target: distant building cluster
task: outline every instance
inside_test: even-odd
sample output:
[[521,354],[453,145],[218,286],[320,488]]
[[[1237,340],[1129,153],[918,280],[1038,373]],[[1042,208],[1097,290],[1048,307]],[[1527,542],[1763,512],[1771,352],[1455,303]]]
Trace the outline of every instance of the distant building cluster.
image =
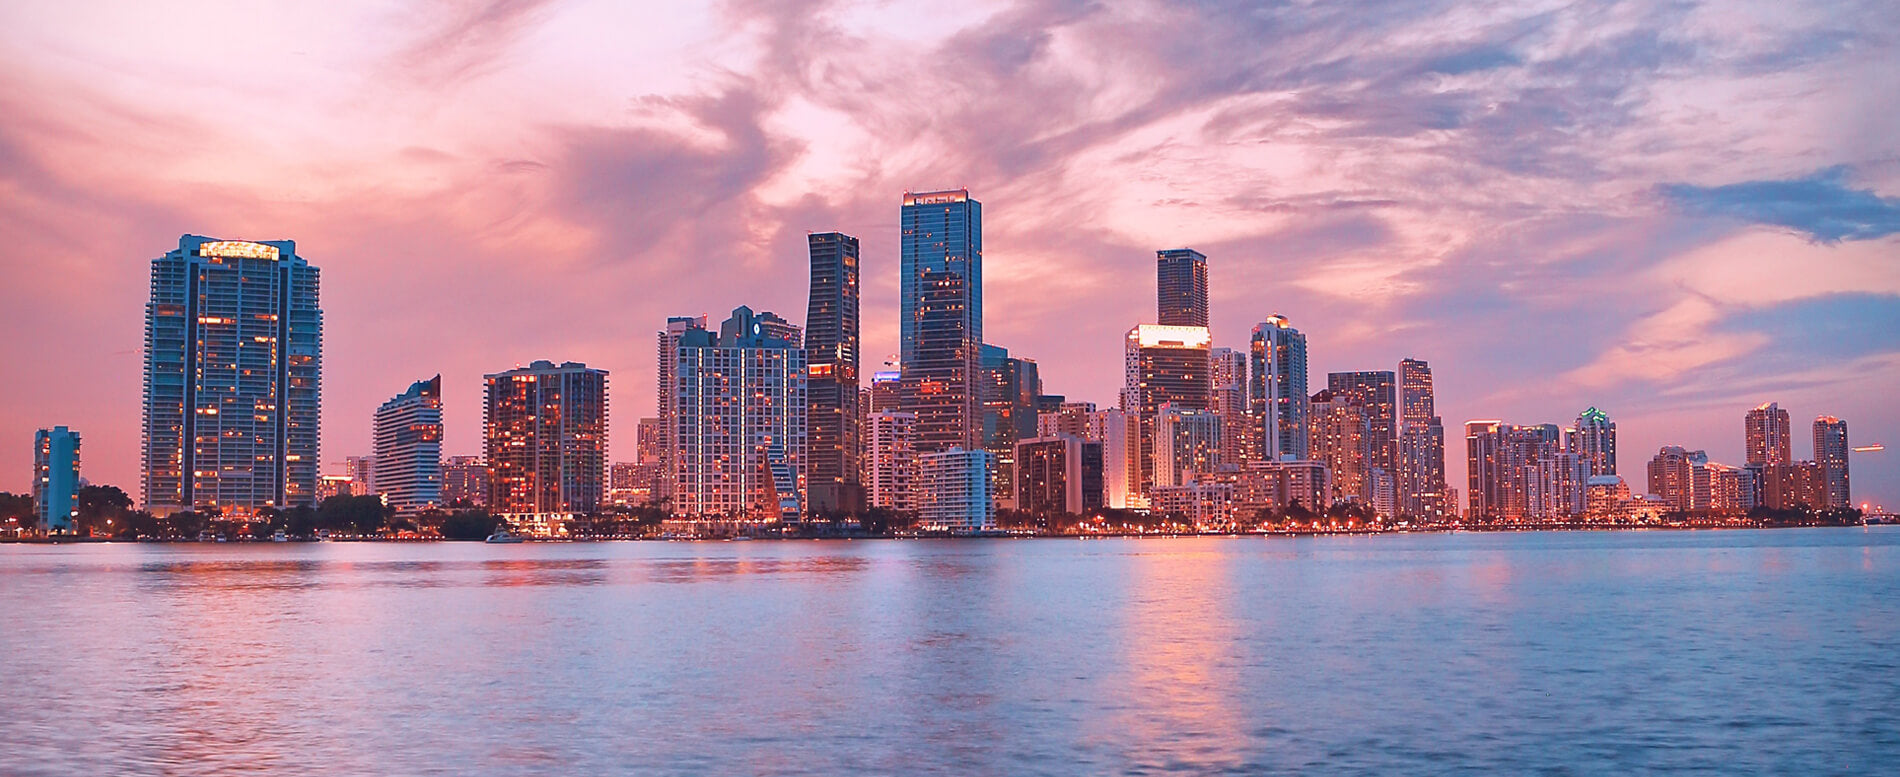
[[[808,234],[809,294],[804,326],[740,304],[715,327],[705,315],[671,316],[656,333],[654,415],[637,420],[632,461],[609,462],[608,374],[578,362],[540,361],[484,376],[482,454],[444,458],[442,377],[417,381],[374,411],[372,453],[346,457],[335,474],[319,474],[323,326],[318,272],[289,241],[247,242],[188,235],[152,264],[145,330],[142,502],[156,514],[190,509],[240,517],[344,495],[377,495],[397,516],[483,506],[531,533],[558,534],[565,522],[612,510],[657,510],[678,520],[787,525],[897,514],[926,530],[973,533],[995,530],[999,514],[1077,517],[1130,510],[1213,527],[1329,517],[1395,523],[1621,520],[1657,515],[1848,507],[1851,503],[1847,424],[1829,415],[1813,421],[1813,461],[1793,459],[1789,413],[1770,402],[1744,416],[1745,462],[1727,466],[1683,445],[1662,446],[1635,488],[1618,473],[1616,422],[1593,406],[1566,425],[1477,420],[1465,423],[1467,477],[1463,502],[1446,480],[1444,425],[1435,408],[1433,368],[1423,359],[1401,359],[1395,368],[1332,372],[1310,386],[1308,339],[1285,315],[1267,315],[1232,347],[1218,346],[1209,321],[1209,256],[1188,247],[1156,251],[1156,317],[1125,330],[1122,389],[1111,407],[1046,392],[1036,360],[985,340],[983,328],[983,208],[965,189],[904,194],[900,211],[900,354],[885,369],[864,373],[860,327],[860,239],[837,231]],[[41,526],[69,532],[78,511],[79,434],[57,426],[36,435],[34,494]]]

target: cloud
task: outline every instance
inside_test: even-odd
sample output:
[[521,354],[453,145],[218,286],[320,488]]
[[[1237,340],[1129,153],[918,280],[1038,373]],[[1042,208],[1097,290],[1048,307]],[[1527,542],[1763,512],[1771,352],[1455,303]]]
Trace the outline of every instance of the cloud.
[[1803,232],[1818,242],[1833,243],[1845,240],[1867,240],[1900,233],[1900,198],[1881,197],[1872,190],[1848,188],[1848,166],[1836,165],[1802,178],[1782,180],[1759,180],[1709,187],[1670,182],[1657,188],[1662,199],[1689,214],[1784,227]]

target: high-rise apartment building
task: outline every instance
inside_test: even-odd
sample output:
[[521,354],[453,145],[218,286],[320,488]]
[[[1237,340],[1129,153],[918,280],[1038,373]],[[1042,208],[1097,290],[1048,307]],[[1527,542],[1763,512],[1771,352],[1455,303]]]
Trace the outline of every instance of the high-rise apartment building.
[[1214,412],[1181,407],[1171,403],[1164,403],[1155,414],[1153,450],[1154,462],[1153,482],[1157,486],[1177,486],[1196,480],[1198,476],[1214,472],[1223,464],[1222,418]]
[[71,533],[77,513],[80,484],[80,434],[64,426],[36,431],[34,453],[34,475],[32,495],[39,527],[50,533]]
[[1399,510],[1403,515],[1442,518],[1456,508],[1448,502],[1444,452],[1445,442],[1442,420],[1435,412],[1434,382],[1430,366],[1422,360],[1406,359],[1400,362],[1398,373],[1400,393],[1397,472],[1399,492]]
[[1091,418],[1097,412],[1095,404],[1090,402],[1062,402],[1051,410],[1042,410],[1038,415],[1036,437],[1054,437],[1066,435],[1086,440],[1096,439],[1091,434]]
[[438,508],[444,504],[441,491],[443,481],[441,451],[443,432],[441,379],[439,374],[431,379],[416,382],[403,393],[383,404],[374,414],[374,481],[386,504],[400,514],[407,515]]
[[1566,449],[1583,457],[1588,465],[1592,476],[1616,474],[1616,425],[1607,414],[1595,407],[1590,407],[1580,414],[1574,427],[1566,431]]
[[1788,412],[1771,402],[1750,410],[1745,418],[1746,463],[1753,465],[1787,464],[1792,462],[1790,418]]
[[161,514],[189,508],[244,516],[262,508],[313,504],[318,482],[322,328],[318,270],[296,254],[294,241],[244,242],[185,235],[176,249],[152,261],[150,295],[146,314],[143,421],[143,495],[147,508]]
[[661,429],[658,445],[660,457],[661,478],[656,499],[669,498],[673,493],[675,466],[674,449],[678,423],[676,416],[677,391],[676,374],[677,367],[676,356],[680,338],[688,331],[706,331],[708,324],[707,316],[676,316],[667,318],[666,327],[657,333],[656,409]]
[[572,361],[557,365],[541,359],[526,367],[485,375],[484,456],[489,472],[489,509],[514,519],[532,533],[552,533],[559,520],[598,512],[605,490],[608,438],[607,372]]
[[1710,510],[1712,504],[1710,464],[1705,450],[1690,451],[1680,446],[1663,446],[1648,464],[1648,493],[1658,496],[1675,511],[1682,512]]
[[1365,408],[1367,423],[1367,467],[1397,472],[1398,440],[1398,393],[1395,373],[1389,371],[1357,371],[1328,374],[1328,388],[1336,396],[1350,397]]
[[1755,499],[1758,489],[1756,481],[1757,469],[1746,468],[1710,462],[1707,466],[1710,495],[1709,509],[1723,514],[1739,514],[1744,513],[1756,506]]
[[1140,489],[1141,476],[1140,457],[1140,424],[1136,415],[1116,407],[1090,413],[1086,441],[1102,443],[1104,469],[1103,478],[1104,506],[1121,510],[1145,506],[1145,496]]
[[984,343],[981,349],[978,394],[981,407],[983,447],[995,456],[994,493],[1000,505],[1013,504],[1015,442],[1036,436],[1037,404],[1041,395],[1041,382],[1037,364],[1033,360],[1011,357],[1005,348]]
[[1469,502],[1467,518],[1474,521],[1487,521],[1519,519],[1532,515],[1531,489],[1540,462],[1562,451],[1561,431],[1553,424],[1524,426],[1505,424],[1497,420],[1466,422],[1468,496]]
[[1197,250],[1183,248],[1157,251],[1157,301],[1158,323],[1164,326],[1209,327],[1209,315],[1207,258]]
[[859,239],[835,231],[809,235],[810,281],[805,337],[807,365],[807,489],[813,513],[856,515],[864,506],[859,457],[862,448],[859,399],[860,328],[859,323]]
[[1826,495],[1825,508],[1846,508],[1852,505],[1849,475],[1849,446],[1847,425],[1845,421],[1833,416],[1820,416],[1813,422],[1813,430],[1815,463],[1822,469]]
[[1243,462],[1258,459],[1260,436],[1254,429],[1255,422],[1250,412],[1247,383],[1249,353],[1229,348],[1213,348],[1211,352],[1210,380],[1212,387],[1211,410],[1220,416],[1222,425],[1222,457],[1224,462],[1237,465]]
[[900,274],[901,306],[901,356],[904,409],[916,415],[918,427],[917,447],[920,452],[938,452],[952,447],[981,448],[981,410],[977,387],[982,329],[982,205],[964,190],[904,194],[901,216]]
[[1041,515],[1062,513],[1079,515],[1102,506],[1102,445],[1066,435],[1025,439],[1017,443],[1015,455],[1017,463],[1015,491],[1018,511]]
[[636,428],[636,454],[635,461],[639,463],[657,465],[664,462],[665,426],[663,421],[658,417],[640,418]]
[[958,533],[994,530],[996,505],[991,492],[990,466],[993,456],[985,450],[968,450],[954,447],[946,451],[919,454],[915,494],[919,529]]
[[1530,487],[1528,511],[1529,515],[1547,519],[1568,519],[1583,516],[1587,509],[1587,487],[1590,476],[1589,464],[1581,455],[1571,452],[1550,452],[1536,463],[1534,476],[1528,479]]
[[806,410],[808,406],[806,353],[780,317],[742,307],[735,309],[717,335],[705,330],[688,331],[681,336],[676,357],[676,408],[673,513],[683,517],[796,522],[804,516],[808,447]]
[[1139,425],[1139,487],[1142,494],[1155,482],[1154,451],[1155,418],[1163,404],[1172,404],[1179,410],[1208,410],[1211,398],[1210,365],[1210,336],[1206,327],[1182,327],[1141,324],[1127,332],[1125,352],[1125,379],[1121,409],[1137,417]]
[[901,511],[908,511],[914,508],[913,493],[917,463],[916,440],[916,416],[893,408],[872,412],[867,420],[866,479],[870,506]]
[[1338,498],[1370,501],[1373,483],[1369,476],[1373,467],[1371,453],[1372,440],[1370,412],[1359,395],[1323,389],[1309,399],[1311,427],[1308,437],[1313,459],[1321,462],[1329,469],[1335,494]]
[[357,496],[380,495],[381,491],[375,477],[376,469],[376,459],[374,455],[345,457],[343,467],[350,481],[350,493]]
[[898,411],[903,410],[902,393],[902,372],[897,370],[875,371],[872,376],[872,384],[869,392],[870,400],[867,412]]
[[1260,456],[1269,460],[1308,458],[1309,446],[1307,347],[1304,335],[1292,327],[1287,317],[1275,315],[1254,327],[1251,340],[1249,401],[1254,416],[1261,426]]
[[443,466],[443,479],[442,496],[444,504],[450,506],[480,506],[486,504],[488,495],[488,481],[486,465],[479,456],[454,456],[447,459]]

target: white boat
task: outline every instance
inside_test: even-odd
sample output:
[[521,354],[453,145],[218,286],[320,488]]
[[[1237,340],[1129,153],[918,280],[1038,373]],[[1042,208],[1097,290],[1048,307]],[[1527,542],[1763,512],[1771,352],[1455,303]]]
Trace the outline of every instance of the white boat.
[[494,533],[488,536],[485,541],[491,544],[511,544],[524,542],[524,538],[514,535],[509,534],[506,529],[497,529]]
[[271,542],[288,542],[288,537],[286,533],[283,529],[277,529],[271,537]]

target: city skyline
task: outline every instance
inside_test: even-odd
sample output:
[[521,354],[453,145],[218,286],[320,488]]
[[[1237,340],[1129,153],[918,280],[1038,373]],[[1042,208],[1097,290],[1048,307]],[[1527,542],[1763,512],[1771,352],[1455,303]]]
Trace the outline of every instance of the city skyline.
[[[1800,104],[1831,120],[1780,132],[1735,121],[1720,141],[1691,139],[1692,120],[1642,115],[1590,119],[1616,149],[1659,136],[1667,154],[1653,163],[1538,150],[1517,167],[1463,144],[1506,126],[1534,137],[1547,128],[1529,117],[1549,64],[1567,55],[1602,65],[1615,95],[1684,87],[1699,78],[1738,87],[1763,71],[1809,86],[1834,78],[1871,87],[1867,54],[1844,44],[1828,24],[1673,18],[1661,12],[1567,42],[1548,20],[1518,19],[1523,36],[1485,27],[1457,45],[1373,45],[1323,16],[1319,26],[1358,41],[1386,66],[1411,62],[1391,116],[1367,114],[1319,100],[1351,88],[1342,80],[1303,85],[1290,63],[1264,68],[1266,84],[1095,115],[1071,106],[1002,112],[997,141],[940,133],[895,146],[916,110],[863,105],[868,157],[886,161],[836,178],[797,183],[791,172],[853,158],[800,117],[801,103],[828,117],[852,106],[821,100],[769,58],[707,93],[684,81],[649,87],[612,79],[549,122],[634,102],[627,115],[596,124],[506,126],[518,146],[496,148],[434,127],[407,107],[385,115],[400,146],[369,141],[372,119],[333,119],[314,126],[347,129],[303,158],[273,157],[271,134],[201,108],[268,78],[303,79],[317,96],[283,105],[292,115],[343,101],[344,81],[272,62],[252,76],[207,63],[157,67],[203,99],[169,104],[99,86],[65,90],[89,73],[71,64],[9,69],[10,94],[47,97],[42,120],[4,130],[9,175],[26,184],[5,194],[6,286],[34,291],[4,314],[10,331],[29,331],[0,354],[46,379],[8,385],[0,399],[0,489],[24,492],[31,467],[26,435],[60,424],[86,435],[85,477],[138,494],[139,311],[148,262],[182,232],[245,240],[292,240],[325,275],[323,461],[372,452],[365,417],[417,374],[443,373],[444,456],[480,451],[481,375],[541,358],[582,360],[613,373],[622,414],[610,459],[633,460],[632,424],[654,392],[651,333],[671,314],[717,315],[737,302],[789,312],[805,306],[806,233],[837,230],[863,238],[864,372],[897,353],[897,194],[965,186],[987,206],[983,338],[1037,362],[1048,392],[1110,407],[1120,384],[1121,334],[1152,315],[1154,252],[1190,246],[1208,256],[1212,346],[1245,349],[1251,326],[1281,312],[1309,339],[1309,375],[1391,369],[1404,357],[1433,365],[1439,417],[1456,430],[1468,418],[1563,424],[1593,405],[1617,418],[1627,472],[1665,444],[1707,450],[1712,460],[1743,463],[1740,414],[1770,400],[1792,412],[1793,459],[1812,460],[1805,427],[1821,414],[1849,419],[1856,443],[1888,442],[1900,418],[1880,389],[1900,376],[1891,330],[1900,318],[1896,188],[1891,119],[1848,106],[1832,88],[1801,98],[1763,87],[1710,109],[1729,120],[1762,105]],[[453,109],[456,89],[486,95],[527,83],[535,67],[577,75],[532,32],[573,29],[583,11],[546,6],[540,14],[450,20],[481,32],[470,45],[447,44],[446,28],[393,28]],[[1045,27],[1098,48],[1120,28],[1111,13],[1045,17],[1030,9],[951,26],[967,38],[924,36],[924,47],[973,57],[973,78],[1014,72],[1005,53],[978,44],[1028,42],[1023,61],[1064,73],[1064,61],[1031,33]],[[703,169],[735,172],[740,183],[647,213],[592,205],[582,192],[633,198],[653,173],[697,180]],[[1307,155],[1344,155],[1368,164],[1326,175],[1310,164],[1231,155],[1239,126]],[[1854,455],[1855,501],[1900,502],[1894,455]],[[1342,122],[1353,131],[1308,135],[1259,121],[1277,86],[1313,92],[1287,106],[1295,115]],[[1630,30],[1671,28],[1714,63],[1670,76],[1636,64],[1645,51],[1686,68],[1685,59]],[[375,59],[316,28],[307,50],[357,76],[374,71]],[[59,9],[8,9],[10,36],[71,28]],[[188,13],[169,22],[128,13],[79,46],[126,44],[130,24],[217,23]],[[88,134],[60,131],[66,114],[94,116],[101,134],[131,139],[94,161]],[[889,45],[875,21],[819,15],[812,25]],[[1436,115],[1461,142],[1429,152],[1405,149]],[[1432,78],[1454,87],[1442,114],[1413,88]],[[1166,149],[1141,168],[1115,157],[1086,172],[1082,163],[1137,149]],[[1616,173],[1573,192],[1566,162]],[[1423,16],[1397,15],[1364,34],[1431,25]],[[1742,163],[1716,152],[1738,142],[1772,152]],[[92,59],[101,68],[148,50],[137,44]],[[1205,77],[1220,63],[1198,61],[1163,78]],[[1453,434],[1445,479],[1466,482]],[[720,208],[757,220],[744,231],[717,222]],[[114,128],[130,116],[155,117],[149,134]],[[983,109],[986,98],[960,94],[948,111]],[[281,198],[262,181],[308,180]],[[1726,23],[1761,34],[1722,43]],[[19,39],[13,57],[30,57],[46,44]],[[203,197],[167,198],[178,183],[198,187]],[[896,73],[963,86],[955,74]],[[1577,282],[1604,286],[1596,295],[1568,293]],[[27,256],[61,257],[57,274]],[[1383,159],[1404,174],[1369,173]],[[207,141],[184,138],[208,121]],[[1132,185],[1148,169],[1161,184]],[[1566,96],[1603,99],[1578,86]]]

